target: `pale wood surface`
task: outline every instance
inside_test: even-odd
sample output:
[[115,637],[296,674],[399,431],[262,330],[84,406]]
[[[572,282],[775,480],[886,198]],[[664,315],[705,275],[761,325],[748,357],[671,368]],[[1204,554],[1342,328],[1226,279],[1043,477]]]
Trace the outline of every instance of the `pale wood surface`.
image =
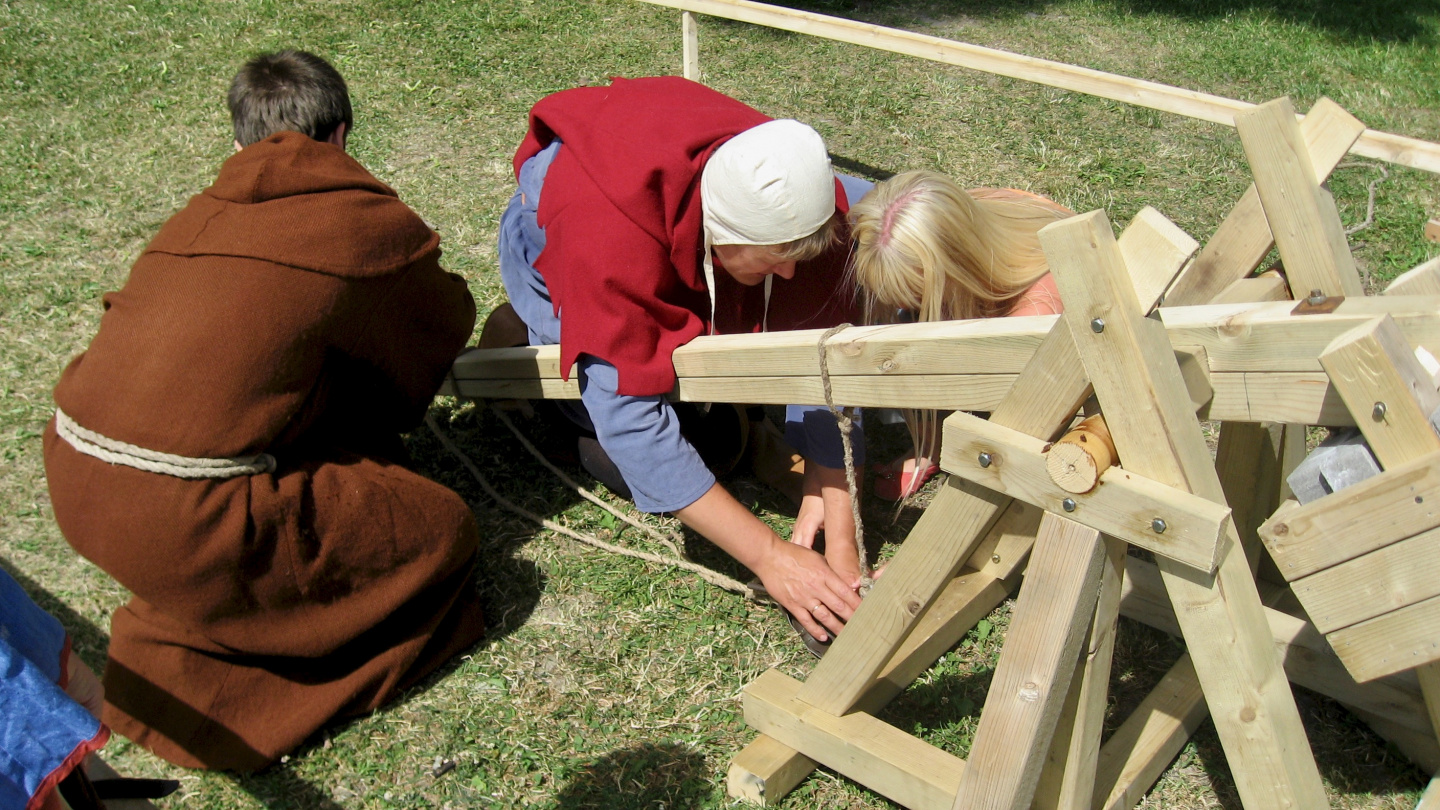
[[[1339,395],[1345,401],[1382,469],[1387,469],[1429,453],[1440,451],[1440,438],[1429,424],[1428,416],[1440,405],[1440,398],[1433,381],[1392,319],[1382,316],[1337,338],[1321,355],[1321,361]],[[1383,414],[1374,410],[1383,406]]]
[[1290,292],[1284,278],[1277,274],[1266,273],[1256,277],[1242,278],[1235,280],[1214,297],[1211,302],[1217,304],[1262,301],[1272,301],[1289,300]]
[[972,555],[968,562],[969,566],[998,579],[1007,579],[1019,571],[1028,558],[1042,515],[1042,510],[1017,499],[1010,504]]
[[[1237,295],[1252,296],[1256,293],[1233,289],[1237,285],[1252,281],[1244,278],[1256,268],[1275,244],[1257,190],[1252,183],[1193,262],[1186,267],[1171,289],[1167,299],[1173,301],[1224,303],[1229,300],[1277,300],[1284,297],[1285,284],[1277,275],[1262,283],[1267,286],[1264,296],[1232,298]],[[1321,97],[1313,106],[1301,124],[1301,132],[1317,178],[1327,177],[1364,130],[1364,125],[1328,98]]]
[[1284,97],[1236,115],[1235,122],[1270,229],[1285,266],[1291,288],[1297,299],[1316,289],[1327,295],[1362,296],[1364,292],[1335,204],[1328,190],[1319,186],[1323,176],[1316,172],[1289,99]]
[[698,24],[692,12],[685,10],[682,14],[682,75],[687,79],[698,82],[700,78],[698,31]]
[[1282,573],[1290,582],[1440,525],[1440,455],[1430,454],[1302,506],[1287,501],[1258,531]]
[[1157,210],[1150,206],[1144,206],[1134,217],[1118,238],[1119,247],[1127,267],[1131,268],[1131,284],[1144,311],[1148,312],[1158,305],[1166,290],[1199,246],[1195,240]]
[[815,766],[814,761],[769,736],[761,735],[732,758],[727,774],[727,792],[732,797],[742,799],[761,806],[772,806],[792,790],[812,772]]
[[1100,752],[1090,806],[1096,810],[1128,810],[1140,801],[1208,715],[1203,692],[1187,652],[1178,660],[1135,710],[1109,738]]
[[953,806],[957,810],[999,809],[1024,810],[1030,806],[1082,643],[1091,624],[1105,561],[1105,549],[1098,531],[1049,513],[1044,516],[1025,575],[1026,586],[1020,591]]
[[805,751],[810,757],[908,808],[949,809],[967,763],[861,711],[839,716],[813,707],[796,697],[803,684],[776,670],[769,670],[746,687],[742,696],[746,723],[789,747]]
[[1431,218],[1425,225],[1423,231],[1425,238],[1433,242],[1440,242],[1440,218]]
[[[941,469],[1040,508],[1061,514],[1064,500],[1073,501],[1075,518],[1105,533],[1208,572],[1214,568],[1229,522],[1229,507],[1138,475],[1133,470],[1111,467],[1100,477],[1101,484],[1088,493],[1071,493],[1059,487],[1048,473],[1042,440],[959,411],[945,421]],[[1165,521],[1165,532],[1156,533],[1153,522],[1157,518]],[[981,466],[981,453],[991,458],[989,466]]]
[[1044,451],[1046,458],[1046,468],[1052,480],[1063,490],[1073,493],[1085,493],[1093,490],[1102,473],[1117,463],[1114,447],[1102,415],[1096,414],[1087,418]]
[[[644,0],[651,3],[894,52],[1083,93],[1232,126],[1235,114],[1255,106],[1248,103],[1170,86],[900,30],[742,0]],[[1355,154],[1440,173],[1440,144],[1367,129],[1352,150]]]
[[1278,508],[1281,483],[1281,453],[1284,431],[1284,425],[1244,422],[1225,422],[1221,424],[1215,463],[1227,504],[1231,507],[1233,521],[1252,572],[1257,570],[1264,551],[1257,533],[1258,526]]
[[1440,776],[1432,778],[1414,810],[1440,810]]
[[1100,587],[1092,622],[1081,650],[1079,665],[1071,684],[1040,780],[1032,810],[1089,810],[1095,786],[1105,716],[1108,705],[1108,693],[1127,548],[1124,542],[1106,536]]
[[1356,680],[1362,682],[1401,671],[1440,661],[1440,611],[1440,596],[1432,598],[1330,633],[1326,637]]
[[1384,290],[1384,295],[1440,295],[1440,256],[1436,256],[1395,278]]
[[[1125,269],[1104,212],[1094,212],[1047,226],[1039,235],[1066,307],[1065,316],[1079,355],[1103,408],[1119,454],[1131,471],[1223,503],[1223,491],[1195,416],[1189,412],[1182,382],[1163,329],[1144,316],[1125,280]],[[1264,625],[1264,613],[1252,575],[1231,526],[1230,541],[1213,577],[1197,576],[1195,570],[1161,557],[1158,564],[1189,645],[1242,800],[1249,807],[1325,807],[1324,790],[1287,681]],[[1090,327],[1094,317],[1104,317],[1106,327],[1098,333]]]
[[1440,528],[1400,541],[1293,582],[1292,586],[1307,614],[1321,632],[1328,633],[1407,606],[1440,595]]

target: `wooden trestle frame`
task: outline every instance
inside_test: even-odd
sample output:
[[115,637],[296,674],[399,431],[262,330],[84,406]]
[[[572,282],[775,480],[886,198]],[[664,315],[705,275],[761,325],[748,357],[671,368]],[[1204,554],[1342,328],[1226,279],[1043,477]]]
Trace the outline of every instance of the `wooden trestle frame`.
[[[851,328],[825,343],[836,404],[957,409],[945,423],[942,468],[951,474],[830,651],[803,683],[772,669],[744,689],[744,717],[761,735],[732,760],[730,793],[764,803],[776,801],[821,764],[913,808],[1128,808],[1137,803],[1207,714],[1213,719],[1246,808],[1318,808],[1328,802],[1289,687],[1290,680],[1340,700],[1429,772],[1440,770],[1440,751],[1424,698],[1440,708],[1434,672],[1401,672],[1358,684],[1312,624],[1282,609],[1295,603],[1278,576],[1265,574],[1256,529],[1280,504],[1284,475],[1303,457],[1305,425],[1350,426],[1357,421],[1320,361],[1333,341],[1384,318],[1409,347],[1440,348],[1440,262],[1424,264],[1392,285],[1401,296],[1365,298],[1325,177],[1368,130],[1326,98],[1299,122],[1287,98],[1233,112],[1255,181],[1204,248],[1151,208],[1142,210],[1117,239],[1102,211],[1051,224],[1040,236],[1066,310],[1064,316]],[[967,761],[880,722],[874,715],[1018,587],[1018,600]],[[679,400],[821,403],[816,331],[700,338],[674,353]],[[1123,614],[1185,636],[1188,651],[1103,746],[1101,736],[1116,619]],[[573,382],[560,381],[556,347],[473,351],[458,358],[450,392],[469,397],[579,397]],[[1094,393],[1121,460],[1089,494],[1067,493],[1049,479],[1043,453]],[[1277,247],[1296,303],[1276,275],[1251,276],[1272,247]],[[1221,421],[1218,456],[1212,459],[1200,429],[1199,418]],[[706,10],[718,0],[650,0]],[[1126,554],[1131,544],[1153,552],[1154,564]],[[963,411],[992,411],[987,422]]]

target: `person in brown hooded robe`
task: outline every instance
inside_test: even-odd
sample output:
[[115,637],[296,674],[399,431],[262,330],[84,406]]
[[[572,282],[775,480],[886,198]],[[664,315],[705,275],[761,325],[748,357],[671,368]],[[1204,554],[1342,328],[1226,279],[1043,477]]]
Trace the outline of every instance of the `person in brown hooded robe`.
[[476,309],[464,281],[439,267],[438,235],[343,149],[352,120],[345,82],[331,66],[309,53],[286,51],[254,58],[239,72],[229,92],[238,152],[224,163],[215,182],[166,223],[137,261],[123,290],[106,295],[100,329],[86,352],[70,362],[53,394],[58,409],[44,436],[46,467],[56,519],[68,542],[130,590],[134,597],[113,615],[103,720],[117,731],[174,763],[190,767],[253,770],[277,760],[333,718],[369,712],[483,636],[473,568],[478,539],[471,511],[457,494],[404,468],[399,433],[417,427],[451,362],[472,333]]

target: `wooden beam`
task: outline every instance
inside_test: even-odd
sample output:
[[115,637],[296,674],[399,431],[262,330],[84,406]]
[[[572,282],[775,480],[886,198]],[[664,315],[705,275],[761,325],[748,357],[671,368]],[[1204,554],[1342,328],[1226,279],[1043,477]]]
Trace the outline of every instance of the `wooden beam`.
[[773,738],[762,734],[732,758],[727,774],[727,791],[730,796],[763,806],[773,806],[808,776],[815,768],[815,762]]
[[693,13],[685,10],[682,14],[682,74],[685,78],[696,82],[700,81],[698,30],[698,25]]
[[1293,582],[1292,587],[1310,618],[1321,632],[1328,633],[1440,595],[1440,529],[1434,529],[1397,542]]
[[[1115,466],[1100,476],[1100,485],[1088,493],[1071,493],[1058,486],[1049,475],[1043,450],[1047,442],[959,411],[946,419],[941,464],[945,471],[1048,511],[1072,513],[1090,527],[1207,572],[1213,571],[1229,521],[1229,508],[1221,503],[1190,494]],[[1157,530],[1155,520],[1163,521],[1163,531]]]
[[1144,206],[1135,216],[1119,237],[1118,242],[1127,267],[1132,268],[1131,282],[1142,308],[1147,312],[1157,306],[1181,269],[1199,247],[1197,242],[1152,206]]
[[1327,639],[1356,680],[1362,682],[1440,661],[1440,638],[1435,631],[1440,625],[1440,596],[1432,598],[1328,634]]
[[[1224,303],[1227,295],[1233,294],[1226,285],[1240,284],[1264,259],[1275,243],[1256,188],[1252,183],[1192,263],[1186,267],[1167,295],[1169,301],[1186,300],[1195,303]],[[1323,97],[1316,102],[1299,127],[1315,174],[1321,180],[1328,176],[1365,129],[1364,125],[1328,98]],[[1277,273],[1278,291],[1274,280],[1270,283],[1270,296],[1286,288]],[[1243,300],[1267,300],[1259,297]]]
[[1220,430],[1215,464],[1226,500],[1232,511],[1232,519],[1252,572],[1256,571],[1264,551],[1257,533],[1258,526],[1276,510],[1280,502],[1281,470],[1281,447],[1284,431],[1284,425],[1247,422],[1222,422]]
[[1286,579],[1291,582],[1411,536],[1440,526],[1440,455],[1429,454],[1303,506],[1289,502],[1261,526],[1259,533]]
[[745,688],[742,699],[746,723],[789,747],[804,751],[813,759],[908,808],[941,810],[950,806],[967,763],[862,711],[836,716],[797,699],[803,684],[776,670],[768,670]]
[[1440,256],[1437,256],[1396,277],[1385,289],[1383,294],[1387,296],[1404,295],[1422,295],[1429,296],[1440,295]]
[[[1235,115],[1255,105],[1212,95],[940,38],[818,14],[740,0],[644,0],[651,3],[912,56],[1114,100],[1231,126]],[[1440,145],[1407,137],[1367,129],[1352,150],[1355,154],[1440,173]]]
[[1424,237],[1431,242],[1440,242],[1440,218],[1431,218],[1425,225],[1423,231]]
[[1290,291],[1284,278],[1277,273],[1267,273],[1259,276],[1237,279],[1215,296],[1211,303],[1219,304],[1264,301],[1290,300]]
[[1106,556],[1098,531],[1047,512],[1040,528],[1004,644],[987,696],[953,806],[955,810],[1001,809],[1024,810],[1030,807],[1083,641],[1092,622]]
[[1440,398],[1431,375],[1420,363],[1406,339],[1392,319],[1381,317],[1336,338],[1320,358],[1335,388],[1350,410],[1382,468],[1386,469],[1440,450],[1440,438],[1429,424],[1429,415],[1440,407]]
[[[1223,492],[1199,426],[1187,405],[1183,383],[1163,328],[1144,316],[1126,280],[1126,272],[1105,214],[1097,211],[1052,224],[1040,231],[1040,240],[1067,308],[1063,317],[1101,404],[1121,458],[1129,470],[1223,503]],[[1318,807],[1326,805],[1324,790],[1300,718],[1268,633],[1263,632],[1264,613],[1253,578],[1231,527],[1231,543],[1212,578],[1164,558],[1157,559],[1189,645],[1242,800],[1250,807]]]
[[1313,289],[1330,296],[1364,296],[1364,292],[1332,195],[1319,184],[1323,178],[1314,168],[1289,99],[1283,97],[1236,116],[1236,124],[1272,234],[1282,258],[1292,290],[1298,298]]
[[1106,536],[1100,589],[1093,617],[1051,746],[1035,797],[1033,810],[1090,810],[1096,779],[1105,716],[1108,706],[1108,692],[1127,549],[1124,542]]

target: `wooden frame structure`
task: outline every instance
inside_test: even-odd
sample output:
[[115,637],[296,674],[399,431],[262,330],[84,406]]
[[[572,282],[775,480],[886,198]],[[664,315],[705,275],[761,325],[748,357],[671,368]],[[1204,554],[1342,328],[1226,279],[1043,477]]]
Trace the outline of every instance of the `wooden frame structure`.
[[[1065,316],[853,328],[826,340],[827,366],[838,404],[949,408],[941,466],[951,475],[830,651],[803,683],[770,670],[744,690],[745,717],[762,734],[730,764],[730,793],[768,804],[823,764],[911,808],[1128,808],[1138,802],[1208,712],[1213,717],[1245,807],[1323,807],[1327,800],[1288,685],[1290,680],[1338,699],[1429,771],[1440,770],[1440,679],[1432,667],[1413,673],[1394,667],[1358,684],[1312,623],[1278,608],[1294,602],[1282,583],[1265,581],[1257,528],[1281,501],[1283,476],[1303,455],[1304,425],[1366,425],[1351,385],[1334,377],[1336,349],[1383,324],[1389,345],[1440,354],[1440,297],[1401,295],[1365,298],[1334,204],[1322,182],[1349,150],[1440,172],[1440,146],[1372,132],[1327,99],[1299,118],[1286,98],[1256,107],[993,51],[964,57],[1016,65],[1062,87],[1062,80],[1137,94],[1124,100],[1193,115],[1206,103],[1239,132],[1256,180],[1203,249],[1152,208],[1141,211],[1116,239],[1102,211],[1051,224],[1040,236],[1065,305]],[[968,759],[964,761],[879,721],[874,714],[1018,587],[1013,617]],[[699,338],[674,353],[678,399],[770,403],[823,402],[814,332]],[[1123,614],[1185,636],[1189,651],[1103,746],[1101,734],[1116,618]],[[685,9],[685,73],[699,75],[693,10],[961,63],[955,43],[736,0],[646,0]],[[560,377],[556,347],[472,351],[458,358],[448,392],[468,397],[579,397]],[[1046,470],[1045,451],[1093,392],[1121,459],[1087,494],[1062,490]],[[1395,282],[1395,293],[1440,293],[1440,263],[1430,262]],[[1274,246],[1301,301],[1290,300],[1283,278],[1252,274]],[[1221,421],[1219,454],[1211,458],[1198,419]],[[1152,553],[1153,564],[1126,554],[1131,545]],[[991,411],[988,422],[965,412]]]

